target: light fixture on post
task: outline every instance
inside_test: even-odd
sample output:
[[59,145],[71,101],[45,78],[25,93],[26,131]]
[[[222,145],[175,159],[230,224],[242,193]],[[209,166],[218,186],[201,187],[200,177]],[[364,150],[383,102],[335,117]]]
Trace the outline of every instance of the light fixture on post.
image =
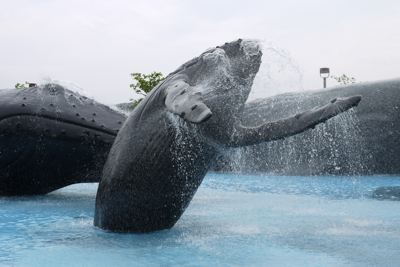
[[320,75],[322,79],[323,77],[323,88],[326,88],[326,79],[329,78],[330,74],[330,69],[325,67],[326,68],[320,68]]

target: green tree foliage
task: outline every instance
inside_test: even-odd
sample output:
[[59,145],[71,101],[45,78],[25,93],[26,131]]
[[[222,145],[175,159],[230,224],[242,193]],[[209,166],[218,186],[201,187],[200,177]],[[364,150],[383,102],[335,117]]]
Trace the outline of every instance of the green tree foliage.
[[15,84],[15,89],[22,89],[27,88],[29,87],[29,83],[27,82],[23,82],[25,83],[19,83]]
[[141,97],[137,100],[131,100],[132,102],[133,107],[140,103],[141,100],[157,85],[166,78],[164,76],[161,72],[156,72],[154,71],[149,74],[135,73],[131,73],[131,77],[132,77],[134,81],[130,86],[135,92],[135,93],[139,95]]
[[22,89],[31,87],[35,87],[38,85],[35,83],[33,83],[25,81],[24,83],[19,83],[15,84],[15,89]]
[[346,85],[356,83],[356,79],[353,77],[345,75],[347,74],[343,74],[340,76],[332,76],[332,79],[337,80],[335,81],[342,85]]

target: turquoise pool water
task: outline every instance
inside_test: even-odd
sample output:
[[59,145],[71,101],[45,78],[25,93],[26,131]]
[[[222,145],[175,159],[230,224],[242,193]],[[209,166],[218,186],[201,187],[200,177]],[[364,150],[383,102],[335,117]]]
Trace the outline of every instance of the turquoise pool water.
[[219,174],[209,174],[181,219],[173,229],[149,234],[115,234],[96,229],[92,224],[97,184],[74,185],[41,197],[0,198],[0,266],[200,266],[400,266],[400,201],[386,201],[371,199],[371,192],[379,186],[400,186],[400,177],[304,177],[254,176]]

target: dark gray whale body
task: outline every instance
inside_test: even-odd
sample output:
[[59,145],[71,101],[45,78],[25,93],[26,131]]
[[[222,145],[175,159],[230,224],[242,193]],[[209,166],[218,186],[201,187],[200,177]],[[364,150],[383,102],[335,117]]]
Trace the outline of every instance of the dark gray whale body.
[[285,139],[250,147],[242,148],[237,157],[225,157],[215,169],[242,171],[240,172],[263,172],[287,175],[358,175],[381,174],[400,174],[400,79],[375,82],[361,83],[324,90],[288,93],[253,101],[247,104],[242,117],[243,124],[250,127],[272,120],[278,120],[297,112],[311,108],[339,96],[361,95],[363,99],[358,107],[351,112],[331,120],[315,131],[310,131]]
[[43,194],[76,182],[94,182],[99,180],[102,167],[119,128],[126,117],[106,106],[54,84],[48,84],[43,86],[21,89],[0,90],[0,195],[24,195]]
[[176,223],[188,205],[208,170],[220,153],[229,147],[240,147],[283,138],[302,132],[358,104],[361,97],[352,97],[334,100],[320,108],[311,110],[280,121],[262,124],[254,127],[245,127],[241,125],[240,118],[255,76],[258,71],[262,54],[256,42],[238,40],[207,51],[198,57],[188,62],[171,74],[148,95],[130,115],[120,130],[113,145],[104,168],[97,195],[94,225],[104,229],[123,232],[146,232],[170,228]]
[[372,199],[373,198],[380,200],[395,200],[400,201],[400,186],[394,186],[390,187],[380,187],[374,190],[372,195]]

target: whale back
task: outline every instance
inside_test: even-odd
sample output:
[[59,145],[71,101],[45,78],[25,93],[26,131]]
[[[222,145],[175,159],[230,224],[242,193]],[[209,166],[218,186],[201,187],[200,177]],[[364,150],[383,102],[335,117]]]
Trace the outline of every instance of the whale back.
[[125,119],[124,115],[81,95],[54,84],[49,84],[42,86],[23,89],[0,90],[0,195],[43,194],[76,182],[86,182],[97,181],[109,150],[120,126]]

